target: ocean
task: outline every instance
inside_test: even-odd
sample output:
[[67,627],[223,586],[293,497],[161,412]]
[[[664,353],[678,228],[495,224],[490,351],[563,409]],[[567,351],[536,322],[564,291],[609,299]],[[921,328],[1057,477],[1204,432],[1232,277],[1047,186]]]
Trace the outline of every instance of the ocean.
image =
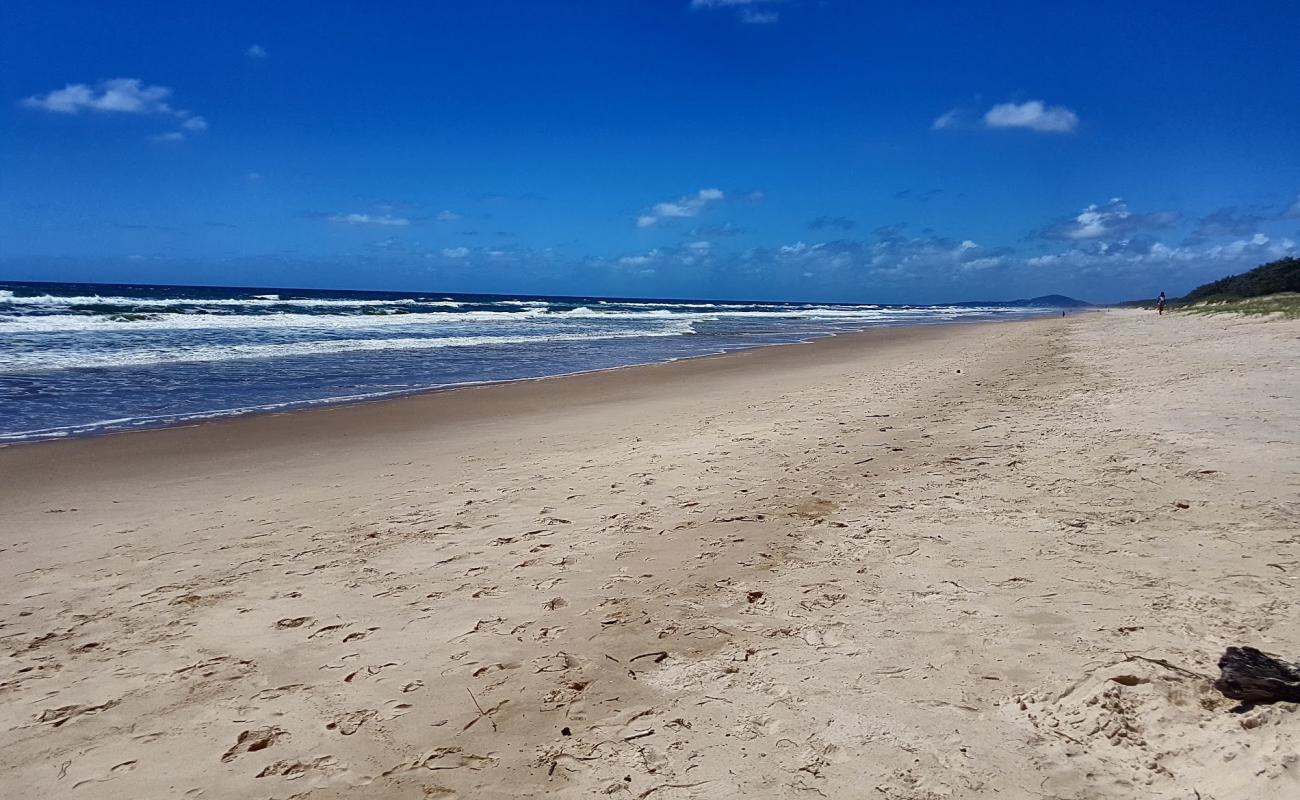
[[28,441],[170,425],[211,418],[365,400],[480,383],[535,378],[686,358],[754,347],[795,342],[879,326],[962,322],[1025,317],[1045,310],[995,307],[813,304],[174,286],[0,282],[0,442]]

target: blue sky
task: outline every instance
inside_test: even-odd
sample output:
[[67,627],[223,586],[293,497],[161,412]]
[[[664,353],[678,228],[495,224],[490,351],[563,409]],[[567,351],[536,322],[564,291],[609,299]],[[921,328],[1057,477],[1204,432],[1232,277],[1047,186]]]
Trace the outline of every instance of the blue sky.
[[910,302],[1019,297],[1058,291],[1098,302],[1173,293],[1296,251],[1300,237],[1300,71],[1295,64],[1292,2],[1015,3],[870,3],[845,0],[641,0],[428,2],[92,3],[8,0],[0,11],[0,279],[123,281],[455,291]]

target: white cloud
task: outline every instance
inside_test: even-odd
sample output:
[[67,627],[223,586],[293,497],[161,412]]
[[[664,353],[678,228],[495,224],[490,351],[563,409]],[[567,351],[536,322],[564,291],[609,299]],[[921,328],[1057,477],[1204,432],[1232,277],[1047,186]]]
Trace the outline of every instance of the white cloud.
[[1077,126],[1079,120],[1076,112],[1061,106],[1046,106],[1044,102],[1039,100],[1032,100],[1020,104],[1012,103],[1005,103],[993,106],[984,116],[985,127],[996,128],[1025,128],[1040,132],[1072,132]]
[[173,112],[165,100],[173,93],[169,87],[146,85],[139,79],[118,78],[101,82],[97,87],[93,88],[85,84],[69,84],[62,89],[27,98],[21,102],[26,107],[59,113],[76,114],[83,110],[113,112],[152,114],[159,113],[168,114]]
[[[24,107],[56,113],[75,115],[83,111],[95,112],[169,116],[179,120],[180,129],[191,132],[201,132],[209,127],[206,119],[187,110],[172,108],[168,101],[173,92],[169,87],[145,84],[142,80],[133,78],[118,78],[104,81],[93,87],[86,84],[68,84],[62,89],[52,91],[44,95],[35,95],[24,99],[21,103]],[[152,137],[156,141],[182,141],[185,137],[179,130]]]
[[1039,233],[1043,238],[1073,241],[1126,238],[1142,231],[1168,228],[1178,223],[1178,215],[1173,212],[1163,211],[1141,214],[1131,212],[1123,198],[1115,197],[1103,204],[1092,204],[1085,208],[1073,219],[1051,226]]
[[253,183],[260,182],[263,178],[262,174],[258,172],[254,171],[246,174],[245,176],[245,180]]
[[638,216],[637,223],[638,227],[649,227],[655,225],[663,219],[695,217],[710,203],[724,200],[724,194],[721,190],[710,188],[700,190],[694,195],[681,198],[675,201],[657,203],[649,211]]
[[890,236],[874,242],[847,240],[810,244],[800,241],[768,250],[757,248],[746,252],[741,259],[761,268],[792,274],[795,269],[813,273],[821,279],[859,283],[865,281],[951,280],[985,270],[1009,268],[1013,266],[1012,253],[1007,249],[990,250],[970,239],[958,241],[939,238],[907,238],[900,236]]
[[642,266],[651,263],[655,258],[651,255],[641,255],[639,256],[625,256],[618,259],[619,264],[630,266]]
[[245,50],[245,55],[250,58],[259,59],[267,58],[268,54],[265,48],[258,44],[253,44]]
[[441,249],[441,254],[443,257],[455,259],[462,259],[468,256],[470,252],[469,248],[461,246],[463,247],[445,248]]
[[690,6],[694,9],[699,9],[737,7],[757,5],[764,3],[776,2],[778,0],[691,0]]
[[935,118],[932,124],[932,129],[937,130],[945,129],[953,127],[959,122],[960,117],[960,113],[957,109],[953,109]]
[[338,223],[352,225],[406,226],[410,225],[410,220],[403,217],[397,217],[386,214],[380,215],[374,215],[362,213],[352,213],[344,214],[340,213],[328,217],[328,221]]
[[776,23],[779,19],[779,15],[777,12],[761,11],[745,8],[739,12],[739,18],[742,23],[759,25]]
[[461,215],[455,213],[449,210],[443,210],[436,215],[435,220],[443,222],[454,222],[462,219]]
[[1047,254],[1026,259],[1025,263],[1030,267],[1043,268],[1057,268],[1096,273],[1113,273],[1125,270],[1182,265],[1189,267],[1217,264],[1217,269],[1249,268],[1263,262],[1297,254],[1297,243],[1290,239],[1273,240],[1260,232],[1250,237],[1219,245],[1197,245],[1172,247],[1159,242],[1148,244],[1136,244],[1131,242],[1099,243],[1079,247],[1060,253]]

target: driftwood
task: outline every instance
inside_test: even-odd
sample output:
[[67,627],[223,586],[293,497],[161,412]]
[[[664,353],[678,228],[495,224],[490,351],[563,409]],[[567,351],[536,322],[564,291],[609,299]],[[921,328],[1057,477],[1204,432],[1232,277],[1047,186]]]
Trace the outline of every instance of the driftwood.
[[1300,664],[1289,663],[1250,647],[1228,647],[1218,663],[1222,674],[1214,684],[1215,688],[1229,698],[1241,701],[1243,706],[1280,701],[1300,702]]

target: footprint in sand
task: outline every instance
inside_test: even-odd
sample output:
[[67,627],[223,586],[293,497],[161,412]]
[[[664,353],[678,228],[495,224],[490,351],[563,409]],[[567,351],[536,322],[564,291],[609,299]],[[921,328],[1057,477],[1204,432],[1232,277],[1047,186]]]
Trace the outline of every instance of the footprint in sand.
[[479,770],[495,763],[495,758],[465,753],[458,747],[442,747],[432,751],[415,765],[430,770],[438,770],[464,768]]
[[280,739],[287,736],[287,732],[273,726],[254,730],[246,730],[240,733],[235,744],[223,754],[220,760],[224,763],[229,763],[242,754],[259,751],[268,748]]
[[113,700],[97,705],[71,705],[43,711],[37,721],[49,724],[56,728],[60,727],[71,720],[84,715],[91,715],[116,706],[119,701]]
[[326,725],[326,729],[332,731],[336,730],[343,735],[348,736],[352,735],[368,721],[376,716],[378,712],[371,709],[364,709],[345,714]]
[[327,771],[339,763],[336,757],[325,755],[307,762],[299,761],[278,761],[262,769],[255,777],[262,778],[276,776],[283,777],[287,780],[294,780],[302,777],[312,771]]

